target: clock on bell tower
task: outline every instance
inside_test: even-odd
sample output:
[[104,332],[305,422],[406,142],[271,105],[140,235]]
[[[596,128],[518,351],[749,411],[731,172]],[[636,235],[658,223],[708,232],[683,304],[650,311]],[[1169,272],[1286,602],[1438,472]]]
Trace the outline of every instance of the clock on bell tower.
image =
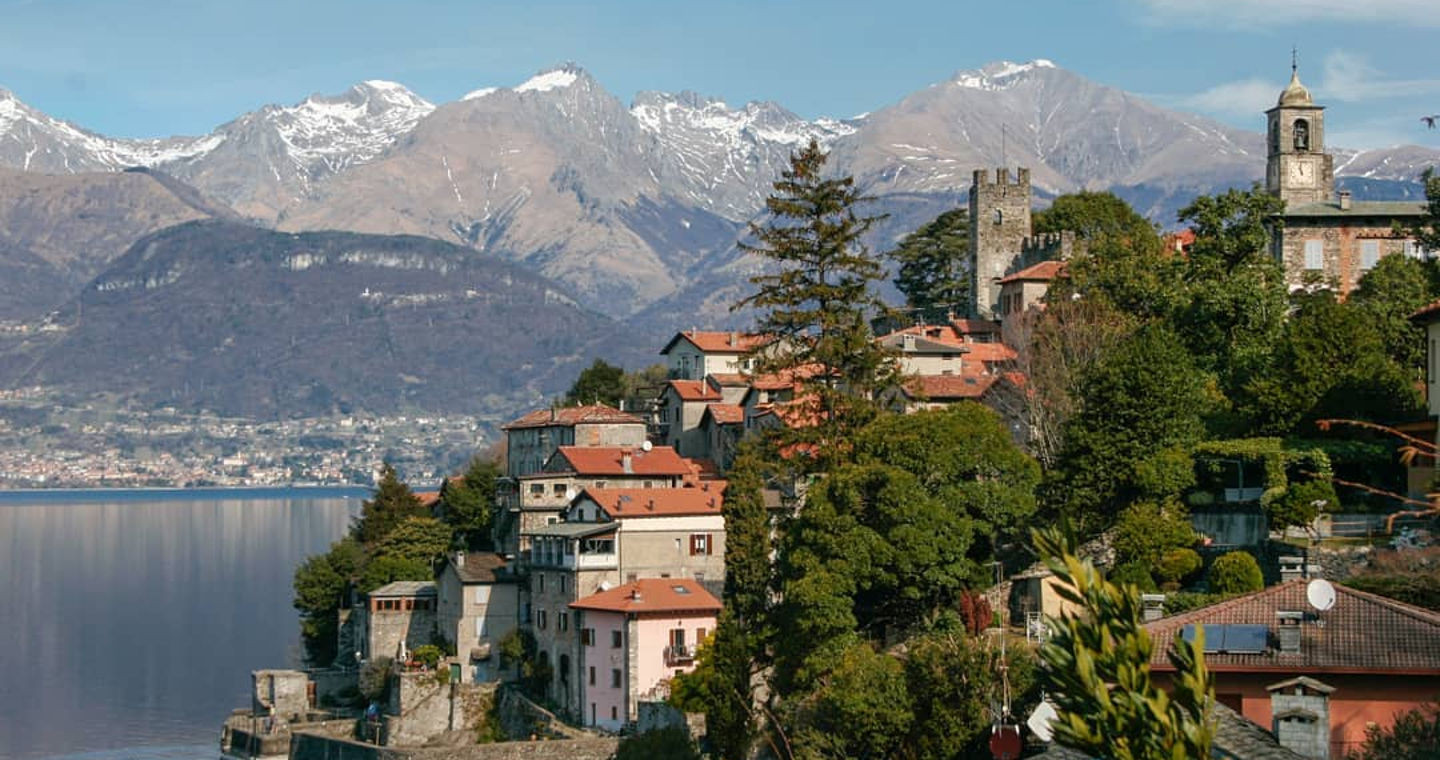
[[1284,200],[1287,206],[1329,201],[1333,199],[1333,157],[1324,151],[1324,108],[1314,104],[1309,92],[1300,82],[1297,69],[1292,63],[1292,77],[1289,85],[1281,94],[1276,106],[1266,112],[1268,124],[1266,187],[1268,191]]

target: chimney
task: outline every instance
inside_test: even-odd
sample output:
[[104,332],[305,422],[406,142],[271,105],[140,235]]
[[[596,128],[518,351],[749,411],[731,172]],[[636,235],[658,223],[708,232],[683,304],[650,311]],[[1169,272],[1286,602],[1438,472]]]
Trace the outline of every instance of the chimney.
[[729,341],[728,346],[734,347],[738,345],[738,333],[735,331],[730,331],[728,338]]
[[633,457],[632,452],[628,449],[622,451],[621,457],[622,471],[626,474],[633,474]]
[[1142,602],[1142,621],[1146,623],[1161,619],[1164,615],[1163,605],[1166,598],[1164,594],[1142,594],[1141,598]]
[[1299,556],[1287,555],[1278,557],[1280,580],[1284,582],[1301,579],[1304,575],[1304,559]]
[[629,596],[631,600],[636,602],[643,601],[642,593],[640,589],[637,584],[632,590]]
[[1270,694],[1272,713],[1272,730],[1279,745],[1303,757],[1325,759],[1330,757],[1331,724],[1329,710],[1329,697],[1335,688],[1304,675],[1265,687]]
[[463,568],[465,563],[466,555],[465,551],[457,551],[454,553],[453,562],[457,568]]
[[654,511],[655,507],[655,503],[654,499],[648,499],[646,506],[647,510]]
[[1338,192],[1339,202],[1339,206],[1341,210],[1351,210],[1352,206],[1352,195],[1350,190],[1342,190]]
[[1279,647],[1279,653],[1283,655],[1296,655],[1301,654],[1302,628],[1304,613],[1300,611],[1282,611],[1276,612],[1277,622],[1276,628]]

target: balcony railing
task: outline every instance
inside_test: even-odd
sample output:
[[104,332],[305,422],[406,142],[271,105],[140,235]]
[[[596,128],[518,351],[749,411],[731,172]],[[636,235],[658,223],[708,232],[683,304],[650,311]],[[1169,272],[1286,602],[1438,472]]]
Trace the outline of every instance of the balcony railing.
[[667,664],[671,665],[680,664],[685,664],[693,662],[695,658],[695,653],[693,648],[685,645],[671,645],[665,649],[665,656]]

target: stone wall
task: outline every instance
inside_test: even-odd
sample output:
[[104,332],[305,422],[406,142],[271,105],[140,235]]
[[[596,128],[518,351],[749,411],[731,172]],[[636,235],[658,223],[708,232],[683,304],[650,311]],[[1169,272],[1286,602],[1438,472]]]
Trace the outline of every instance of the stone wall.
[[283,718],[290,719],[307,714],[310,706],[308,697],[309,679],[305,672],[296,670],[252,670],[252,712],[256,715],[272,715]]
[[615,755],[619,739],[611,737],[595,737],[569,740],[508,742],[468,746],[419,749],[399,749],[387,748],[316,734],[296,732],[290,746],[290,760],[609,760]]
[[392,691],[387,713],[382,719],[384,742],[387,746],[415,746],[426,744],[451,731],[475,732],[486,720],[497,687],[493,684],[440,683],[433,672],[400,674]]

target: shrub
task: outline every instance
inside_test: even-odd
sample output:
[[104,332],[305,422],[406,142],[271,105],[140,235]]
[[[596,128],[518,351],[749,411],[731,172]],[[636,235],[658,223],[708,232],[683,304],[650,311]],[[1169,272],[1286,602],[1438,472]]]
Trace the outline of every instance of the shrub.
[[988,601],[983,595],[970,591],[962,592],[959,602],[959,610],[966,630],[972,635],[980,635],[992,621],[994,617],[991,606]]
[[1109,580],[1118,585],[1134,585],[1140,593],[1155,593],[1158,588],[1151,574],[1149,567],[1138,562],[1129,562],[1115,567],[1109,574]]
[[1178,592],[1172,594],[1168,594],[1164,603],[1164,611],[1166,615],[1174,615],[1214,605],[1233,597],[1231,594],[1202,593],[1192,592]]
[[1241,594],[1259,590],[1264,587],[1263,575],[1257,562],[1253,556],[1243,551],[1233,551],[1218,558],[1211,567],[1209,574],[1209,585],[1211,593],[1224,594]]
[[1440,611],[1440,572],[1432,571],[1413,572],[1367,572],[1356,575],[1344,581],[1347,586],[1434,611]]
[[1193,575],[1203,567],[1203,561],[1197,552],[1188,548],[1179,548],[1165,552],[1155,567],[1155,574],[1161,582],[1162,587],[1172,591],[1178,589],[1182,582]]
[[1138,562],[1145,565],[1153,565],[1169,550],[1192,546],[1196,540],[1184,508],[1177,502],[1169,502],[1163,505],[1152,502],[1141,502],[1132,505],[1121,512],[1114,530],[1113,542],[1118,563]]
[[1322,508],[1333,512],[1339,505],[1338,497],[1333,486],[1329,481],[1314,479],[1291,484],[1284,492],[1275,499],[1267,501],[1265,505],[1271,530],[1280,530],[1290,526],[1308,526],[1315,518]]
[[411,654],[412,659],[420,663],[427,669],[432,669],[436,667],[444,655],[443,650],[438,646],[427,644],[414,649]]
[[655,760],[659,758],[681,760],[700,760],[701,755],[685,730],[675,727],[627,736],[618,745],[615,760]]

